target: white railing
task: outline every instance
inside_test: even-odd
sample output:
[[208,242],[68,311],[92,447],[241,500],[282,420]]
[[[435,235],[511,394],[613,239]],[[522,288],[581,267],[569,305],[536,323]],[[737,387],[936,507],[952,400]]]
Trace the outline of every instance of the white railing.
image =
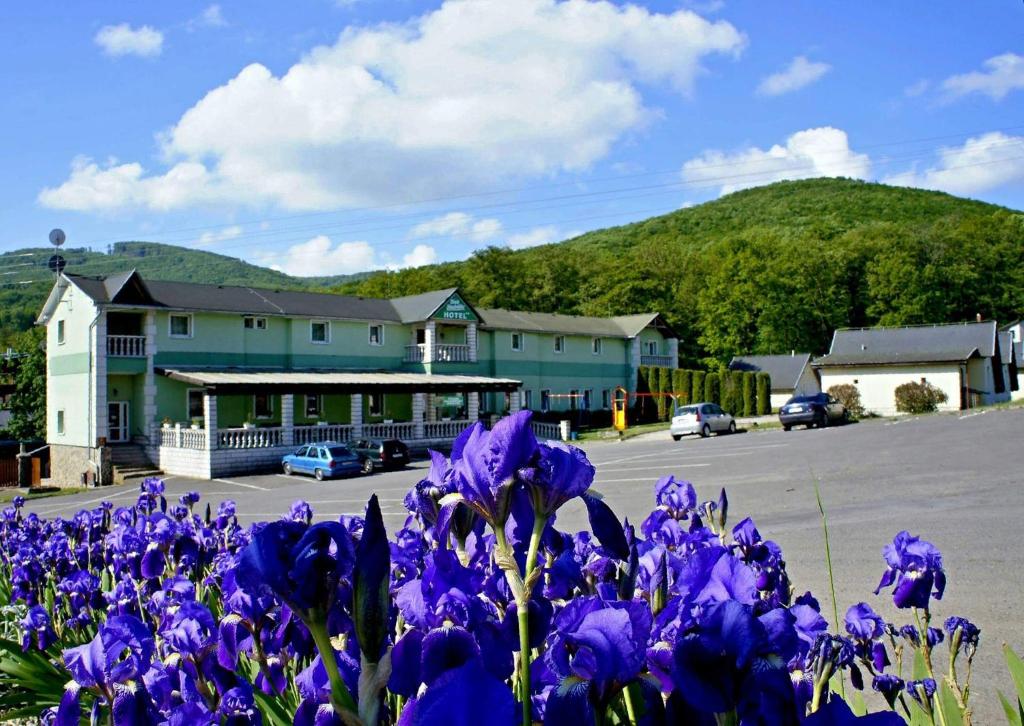
[[[467,362],[471,361],[470,346],[466,344],[435,344],[430,359],[434,362]],[[406,345],[404,362],[423,362],[427,360],[427,344],[422,344]]]
[[235,429],[237,428],[218,430],[218,448],[227,449],[250,449],[282,446],[284,441],[284,429],[280,427],[267,428]]
[[202,450],[206,448],[206,431],[202,429],[193,429],[189,427],[183,427],[177,425],[173,427],[164,427],[160,428],[159,440],[160,446],[185,449]]
[[145,336],[127,335],[107,335],[107,354],[111,357],[145,357]]
[[320,443],[328,441],[343,443],[350,441],[352,437],[353,426],[349,425],[327,424],[329,425],[295,426],[294,431],[294,444],[298,446],[313,443]]
[[673,368],[677,366],[678,362],[670,355],[641,355],[641,365],[647,366],[668,367]]
[[412,422],[401,422],[397,423],[363,424],[362,433],[363,437],[367,438],[388,439],[395,438],[403,440],[411,440],[415,438],[415,424]]
[[467,420],[455,420],[451,421],[429,422],[424,424],[424,438],[430,440],[451,439],[455,438],[471,425],[471,422]]
[[559,424],[546,422],[532,421],[531,424],[535,437],[541,441],[550,440],[561,440],[561,433]]

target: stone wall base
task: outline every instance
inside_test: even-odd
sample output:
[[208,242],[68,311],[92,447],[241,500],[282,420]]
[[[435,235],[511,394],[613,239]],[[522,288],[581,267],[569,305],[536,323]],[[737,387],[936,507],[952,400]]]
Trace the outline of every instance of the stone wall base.
[[49,444],[51,485],[62,487],[78,487],[83,485],[83,475],[88,474],[88,482],[92,484],[111,484],[113,472],[110,447],[94,448],[55,444]]

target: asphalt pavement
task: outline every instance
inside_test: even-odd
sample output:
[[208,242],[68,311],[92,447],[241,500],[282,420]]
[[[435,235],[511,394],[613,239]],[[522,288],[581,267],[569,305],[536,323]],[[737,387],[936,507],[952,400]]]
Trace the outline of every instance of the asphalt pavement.
[[[982,629],[982,646],[975,663],[972,686],[976,725],[1004,722],[994,689],[1013,691],[1002,660],[1001,645],[1006,641],[1024,654],[1024,630],[1019,612],[1024,589],[1021,538],[1024,496],[1024,408],[1010,408],[971,414],[948,414],[861,423],[818,430],[774,430],[673,442],[665,432],[619,442],[595,442],[584,445],[598,472],[595,485],[618,514],[639,525],[653,504],[652,483],[668,472],[693,482],[701,499],[716,499],[721,486],[728,488],[730,523],[752,515],[763,536],[777,541],[785,553],[788,570],[798,592],[812,590],[827,617],[831,610],[822,525],[813,492],[817,480],[827,514],[840,619],[848,606],[864,600],[897,625],[908,621],[885,594],[872,594],[885,567],[880,550],[902,528],[933,542],[943,553],[948,582],[945,598],[932,608],[937,626],[950,615],[967,616]],[[279,517],[296,498],[308,501],[321,519],[361,513],[369,494],[377,492],[389,530],[401,526],[405,515],[402,500],[407,489],[426,473],[427,462],[416,462],[406,470],[320,483],[305,477],[271,474],[200,481],[168,476],[167,487],[171,497],[194,488],[208,501],[235,500],[243,522]],[[135,499],[138,487],[125,485],[66,497],[38,500],[28,507],[44,516],[67,515],[107,498],[121,505]],[[558,527],[570,531],[586,526],[584,507],[571,502],[559,514]]]

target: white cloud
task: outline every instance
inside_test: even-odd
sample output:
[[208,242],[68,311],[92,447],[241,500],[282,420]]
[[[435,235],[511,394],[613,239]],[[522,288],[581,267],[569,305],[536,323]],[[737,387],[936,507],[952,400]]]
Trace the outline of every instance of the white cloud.
[[1012,91],[1024,89],[1024,56],[1010,52],[987,59],[983,64],[984,70],[949,77],[943,82],[942,86],[949,100],[973,93],[981,93],[997,101],[1001,100]]
[[904,95],[908,97],[917,97],[922,95],[929,89],[931,84],[928,79],[922,79],[908,86],[904,90]]
[[831,66],[823,62],[810,61],[804,56],[796,56],[786,68],[763,79],[757,89],[757,94],[765,96],[776,96],[792,92],[808,86],[818,80],[831,70]]
[[237,238],[243,233],[243,228],[238,225],[233,225],[215,232],[205,232],[193,243],[193,247],[200,248],[212,247],[220,242]]
[[257,251],[254,256],[257,263],[293,276],[307,277],[331,275],[350,274],[380,268],[374,248],[366,241],[341,242],[335,245],[327,235],[319,235],[305,242],[291,246],[286,250],[278,252]]
[[[514,2],[449,1],[409,23],[346,28],[334,45],[317,48],[279,77],[256,62],[197,102],[163,137],[167,163],[197,163],[207,168],[206,184],[230,203],[275,204],[291,209],[327,209],[364,204],[384,204],[478,191],[509,179],[529,178],[584,168],[605,157],[616,142],[659,116],[646,105],[641,90],[654,85],[691,95],[705,58],[713,54],[738,55],[746,38],[727,21],[709,21],[687,10],[658,14],[634,5],[618,6],[606,1],[518,0]],[[54,194],[42,193],[50,207],[102,196],[107,207],[155,206],[143,186],[162,175],[134,174],[123,180],[121,200],[88,186],[105,181],[98,174],[73,176]],[[178,203],[185,207],[204,197],[204,189]]]
[[106,54],[112,56],[135,55],[143,57],[151,57],[159,55],[162,51],[163,39],[163,34],[150,26],[144,25],[133,29],[127,22],[116,25],[108,25],[101,28],[94,37],[94,42],[101,47]]
[[449,236],[456,236],[465,237],[476,243],[482,243],[490,241],[497,237],[502,231],[502,225],[499,220],[492,218],[475,219],[472,215],[462,212],[452,212],[416,225],[410,233],[413,238]]
[[439,260],[435,249],[429,245],[423,244],[418,244],[408,253],[403,258],[401,267],[418,267],[433,264]]
[[220,4],[212,4],[203,10],[197,18],[198,24],[207,27],[223,27],[227,25],[227,22],[223,15]]
[[524,233],[510,235],[507,240],[508,246],[514,249],[521,249],[556,242],[565,238],[554,225],[538,226]]
[[1024,181],[1024,136],[1009,136],[1000,132],[991,132],[978,137],[968,139],[962,146],[944,147],[939,150],[937,164],[920,172],[916,170],[887,177],[882,181],[887,184],[935,189],[959,195],[975,194],[1009,183]]
[[730,153],[712,149],[683,164],[682,177],[688,182],[720,187],[721,194],[786,179],[799,179],[826,176],[868,178],[871,164],[868,155],[856,153],[850,149],[847,135],[844,131],[831,127],[819,127],[796,132],[787,138],[784,145],[774,145],[767,150],[751,147]]

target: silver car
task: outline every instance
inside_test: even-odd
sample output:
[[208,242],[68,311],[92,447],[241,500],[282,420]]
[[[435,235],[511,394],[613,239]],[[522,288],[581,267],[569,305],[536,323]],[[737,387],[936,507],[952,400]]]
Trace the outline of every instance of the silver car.
[[675,410],[670,427],[670,433],[675,441],[679,441],[684,435],[695,434],[706,437],[713,433],[736,433],[736,423],[732,416],[715,403],[697,403],[679,407]]

